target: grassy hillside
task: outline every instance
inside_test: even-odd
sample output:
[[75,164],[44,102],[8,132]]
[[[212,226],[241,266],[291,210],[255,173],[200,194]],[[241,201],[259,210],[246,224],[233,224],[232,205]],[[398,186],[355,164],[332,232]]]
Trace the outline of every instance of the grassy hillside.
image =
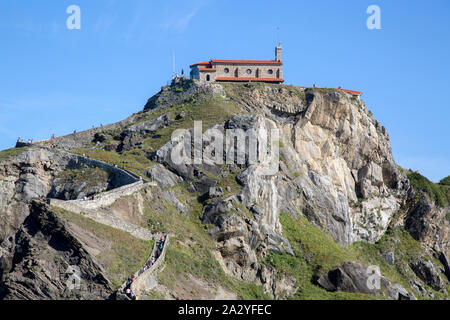
[[420,174],[416,172],[411,172],[407,174],[407,175],[413,187],[424,192],[428,194],[432,200],[434,200],[437,205],[444,207],[450,205],[450,188],[448,184],[448,177],[442,180],[440,184],[433,183],[425,177]]
[[[284,235],[291,243],[295,256],[270,253],[259,262],[278,271],[276,276],[294,276],[298,290],[290,299],[379,299],[369,295],[327,291],[316,285],[316,279],[332,268],[349,261],[359,262],[366,266],[373,265],[379,266],[383,275],[393,283],[398,283],[412,293],[409,281],[413,276],[408,264],[414,259],[425,254],[419,242],[415,241],[407,232],[399,228],[392,228],[375,244],[359,242],[349,246],[342,246],[336,243],[328,233],[314,225],[301,215],[297,217],[284,212],[280,217]],[[211,239],[207,231],[208,227],[201,223],[203,208],[210,200],[201,198],[199,193],[187,191],[194,180],[169,188],[189,210],[182,215],[157,191],[149,197],[145,190],[133,196],[143,211],[141,225],[155,232],[167,232],[174,235],[168,248],[163,271],[157,276],[161,285],[182,297],[195,298],[199,296],[198,288],[192,287],[195,280],[205,283],[212,288],[221,287],[243,299],[269,299],[262,287],[235,279],[226,273],[214,255],[217,243]],[[203,120],[203,131],[218,123],[223,123],[238,112],[236,104],[217,96],[210,98],[195,96],[187,102],[141,113],[138,121],[143,122],[167,114],[171,120],[171,125],[142,137],[143,143],[142,147],[123,152],[115,152],[123,128],[102,131],[105,138],[101,143],[92,143],[88,146],[70,151],[123,167],[145,178],[149,166],[154,165],[149,156],[170,140],[173,129],[192,129],[194,120]],[[103,226],[81,216],[58,210],[61,216],[100,240],[105,246],[97,256],[116,285],[120,284],[128,275],[138,269],[148,256],[152,243],[139,241],[119,231]],[[441,207],[450,203],[449,187],[445,178],[441,184],[435,184],[419,174],[408,173],[413,187],[428,193]],[[239,192],[242,187],[235,179],[241,169],[233,170],[223,165],[222,174],[214,176],[208,172],[204,172],[208,177],[213,178],[224,191],[222,198]],[[245,85],[226,85],[225,89],[229,95],[239,96]],[[387,252],[394,252],[396,264],[390,265],[380,255]],[[305,100],[305,92],[289,86],[288,93]],[[251,217],[249,210],[240,206],[240,214],[244,217]],[[151,292],[151,298],[161,298],[161,292]],[[72,180],[80,176],[69,171],[68,175]],[[426,287],[438,297],[443,294]],[[426,259],[435,259],[425,255]]]
[[0,152],[0,161],[6,160],[6,159],[18,156],[19,155],[27,149],[28,148],[10,148],[12,149],[8,149],[1,151]]
[[92,248],[91,251],[105,270],[108,277],[117,289],[128,277],[139,269],[147,260],[153,248],[153,241],[146,241],[134,238],[129,234],[120,230],[98,223],[88,218],[82,216],[56,207],[52,207],[52,211],[59,217],[68,222],[76,232],[78,237],[88,248]]
[[[374,299],[378,298],[369,295],[338,292],[328,292],[315,284],[316,279],[330,269],[348,261],[358,262],[366,266],[375,265],[380,266],[381,274],[393,283],[398,283],[411,292],[411,287],[407,280],[412,278],[412,271],[408,266],[413,259],[424,256],[420,243],[412,238],[405,230],[398,228],[389,229],[385,235],[375,244],[359,242],[349,246],[342,246],[336,243],[327,233],[315,226],[303,216],[296,218],[286,213],[280,216],[280,220],[283,226],[283,233],[291,243],[295,256],[271,254],[265,259],[265,263],[274,266],[280,273],[293,276],[297,279],[297,283],[300,287],[293,299]],[[394,252],[395,258],[395,264],[390,266],[381,256],[381,252]],[[426,287],[438,297],[445,297],[442,293],[435,291],[430,287]],[[434,261],[433,257],[427,256],[428,260]]]

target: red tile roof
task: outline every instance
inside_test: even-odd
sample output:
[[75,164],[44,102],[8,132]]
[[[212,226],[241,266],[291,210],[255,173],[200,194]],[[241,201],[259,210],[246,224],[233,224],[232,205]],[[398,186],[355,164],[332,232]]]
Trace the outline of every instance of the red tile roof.
[[210,65],[210,62],[200,62],[190,65],[191,69],[193,66],[200,65]]
[[245,77],[218,77],[217,76],[216,81],[232,81],[255,82],[283,82],[285,81],[281,78],[265,78]]
[[362,92],[351,90],[339,88],[340,90],[350,94],[359,96],[362,95]]
[[211,59],[211,63],[220,63],[239,64],[269,64],[282,65],[282,63],[281,61],[271,60],[225,60],[215,59]]

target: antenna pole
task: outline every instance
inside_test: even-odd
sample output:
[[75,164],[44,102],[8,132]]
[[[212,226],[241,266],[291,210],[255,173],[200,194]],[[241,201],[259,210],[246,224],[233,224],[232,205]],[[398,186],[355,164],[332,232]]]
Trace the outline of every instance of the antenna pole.
[[175,78],[175,53],[173,50],[173,72],[172,77]]

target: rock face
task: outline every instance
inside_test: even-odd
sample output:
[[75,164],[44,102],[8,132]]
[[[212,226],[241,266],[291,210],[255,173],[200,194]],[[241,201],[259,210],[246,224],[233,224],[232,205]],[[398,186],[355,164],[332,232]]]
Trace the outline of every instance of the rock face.
[[[218,251],[220,255],[219,260],[225,267],[226,271],[233,276],[242,280],[264,286],[265,290],[273,297],[279,297],[279,294],[289,292],[294,293],[296,289],[295,282],[295,278],[288,278],[284,277],[277,280],[273,277],[274,270],[268,269],[263,265],[258,262],[258,257],[265,257],[269,251],[279,254],[285,253],[293,255],[290,243],[284,238],[266,226],[244,216],[242,210],[236,207],[238,201],[235,196],[215,201],[206,206],[203,214],[202,223],[214,226],[209,230],[210,236],[217,241]],[[280,287],[284,288],[282,291]]]
[[193,97],[196,96],[213,97],[215,94],[224,95],[223,89],[220,85],[214,84],[197,85],[193,85],[192,81],[186,80],[177,79],[175,85],[176,86],[167,86],[163,87],[161,91],[157,94],[150,98],[144,108],[144,111],[152,110],[157,108],[162,109],[169,107],[173,105],[187,102],[192,101]]
[[[414,190],[406,176],[393,160],[388,134],[360,99],[338,90],[262,84],[202,84],[177,79],[175,85],[165,87],[147,103],[144,110],[118,123],[41,143],[64,149],[92,147],[115,152],[114,156],[124,160],[129,153],[148,161],[143,169],[159,191],[154,194],[149,191],[145,197],[133,191],[126,196],[136,196],[136,202],[111,201],[108,209],[99,206],[89,211],[89,215],[103,221],[126,218],[128,225],[149,226],[146,215],[167,211],[179,218],[175,226],[181,231],[183,223],[201,218],[202,229],[213,241],[213,254],[227,275],[263,287],[266,294],[277,299],[292,297],[300,287],[295,277],[280,272],[264,258],[279,255],[291,260],[302,254],[296,239],[285,232],[280,221],[280,214],[288,214],[297,220],[301,214],[340,245],[349,245],[359,241],[376,243],[390,226],[405,227],[412,236],[423,244],[427,253],[439,254],[448,278],[449,234],[448,208],[438,207],[425,193]],[[53,281],[51,275],[64,273],[63,266],[74,264],[80,265],[83,278],[93,289],[82,292],[82,297],[106,298],[110,291],[110,285],[93,258],[88,255],[72,233],[41,204],[32,201],[52,197],[62,200],[74,199],[135,183],[140,180],[134,174],[104,163],[52,149],[30,147],[17,157],[0,162],[0,267],[2,288],[0,296],[7,299],[44,297],[50,299],[70,297],[64,290],[64,276]],[[361,264],[341,261],[335,266],[316,281],[325,290],[379,295],[383,293],[393,299],[416,299],[407,289],[379,275],[380,287],[370,285],[373,275]],[[234,113],[219,123],[214,113],[204,116],[208,123],[203,132],[203,143],[199,146],[191,139],[195,130],[189,127],[182,135],[170,140],[166,139],[167,127],[185,128],[200,112],[199,100],[228,105]],[[410,283],[423,297],[431,296],[424,287],[428,286],[444,294],[447,283],[439,274],[440,270],[429,261],[418,259],[403,268],[412,275]],[[66,169],[78,169],[89,166],[110,172],[109,178],[89,187],[72,179],[66,180],[57,177]],[[248,141],[238,141],[233,145],[223,142],[224,154],[220,162],[211,152],[211,135],[241,131],[247,135]],[[201,163],[175,161],[180,145],[191,151],[199,147],[204,157]],[[404,257],[394,247],[379,251],[374,259],[383,259],[395,269]],[[240,163],[228,163],[227,154],[238,155],[243,148],[244,153]],[[60,253],[64,263],[47,265],[39,256],[55,260]],[[252,147],[259,151],[257,161],[252,161]],[[195,110],[193,114],[185,107],[191,104]],[[310,256],[303,259],[309,263]]]
[[[274,175],[263,174],[271,162],[250,163],[247,148],[244,163],[237,166],[242,170],[235,178],[243,188],[237,195],[215,201],[215,181],[201,176],[201,172],[206,171],[217,175],[221,167],[209,162],[195,165],[174,163],[171,156],[179,141],[183,141],[186,151],[194,146],[190,139],[180,136],[180,140],[170,140],[155,153],[151,160],[159,162],[184,179],[198,179],[190,189],[203,194],[212,190],[212,201],[204,208],[203,223],[215,226],[209,231],[218,243],[218,250],[226,270],[231,274],[246,281],[261,283],[261,266],[256,262],[258,257],[264,257],[268,250],[279,253],[291,251],[289,242],[284,237],[278,214],[288,212],[294,215],[303,214],[312,222],[325,230],[340,244],[350,244],[356,241],[377,242],[392,222],[393,215],[398,212],[407,199],[410,186],[406,175],[398,169],[393,159],[388,134],[360,99],[335,90],[319,91],[305,88],[243,85],[245,89],[224,85],[225,97],[243,109],[243,114],[237,114],[224,124],[217,124],[203,133],[204,140],[208,140],[208,130],[226,131],[240,129],[256,137],[269,136],[273,129],[279,131],[280,160]],[[208,91],[207,96],[213,95],[211,87],[205,86],[188,92]],[[159,102],[160,109],[169,102]],[[388,255],[389,263],[394,263],[392,256]],[[164,91],[161,96],[170,97]]]
[[429,197],[429,196],[421,192],[411,190],[409,194],[409,200],[407,208],[407,213],[405,221],[405,226],[412,236],[417,240],[425,244],[429,248],[438,252],[442,252],[448,257],[450,254],[450,246],[447,244],[450,243],[450,221],[445,217],[450,207],[442,208],[436,205]]
[[133,132],[128,132],[123,134],[122,141],[117,148],[117,151],[120,152],[132,150],[134,148],[142,148],[143,145],[142,138],[139,133]]
[[[262,135],[267,135],[272,128],[280,131],[281,159],[278,173],[272,176],[261,176],[262,165],[250,165],[238,178],[244,189],[239,196],[243,203],[249,208],[254,201],[265,211],[261,218],[272,230],[281,233],[278,217],[280,212],[302,213],[315,223],[328,231],[336,241],[345,244],[361,241],[375,242],[381,237],[389,224],[392,216],[399,208],[408,187],[408,181],[404,175],[399,172],[392,157],[388,136],[384,128],[374,119],[361,100],[352,98],[345,93],[330,91],[325,93],[295,88],[290,91],[284,88],[277,90],[269,86],[254,86],[238,95],[225,90],[230,98],[251,114],[237,115],[225,124],[216,126],[220,130],[232,129],[253,130]],[[194,178],[195,166],[177,165],[172,162],[170,156],[175,143],[171,141],[157,151],[154,160],[162,163],[184,178]]]
[[50,196],[65,198],[63,195],[67,193],[67,197],[71,198],[73,194],[76,199],[80,195],[76,190],[84,186],[74,184],[70,181],[66,184],[60,185],[57,178],[59,173],[66,169],[78,169],[86,167],[98,167],[111,173],[106,185],[100,185],[94,186],[92,192],[97,188],[102,191],[106,189],[119,187],[126,184],[132,183],[139,180],[137,178],[122,170],[98,161],[67,153],[55,150],[34,147],[26,149],[18,156],[9,160],[0,162],[0,187],[2,191],[0,194],[0,243],[4,240],[6,236],[17,229],[23,222],[29,213],[29,203],[34,199],[42,199]]
[[[256,86],[239,96],[232,96],[250,112],[259,112],[255,119],[247,115],[233,117],[226,126],[230,128],[253,129],[265,131],[276,127],[280,132],[281,156],[280,171],[271,178],[258,178],[256,174],[252,174],[256,168],[250,166],[241,178],[245,190],[242,196],[248,198],[247,203],[254,201],[264,208],[266,221],[274,230],[281,231],[276,221],[279,212],[303,213],[312,221],[325,229],[339,242],[343,244],[361,240],[371,242],[378,240],[386,229],[394,212],[399,209],[408,184],[406,177],[398,171],[392,157],[388,136],[384,128],[374,119],[361,100],[333,91],[321,93],[306,89],[296,89],[301,93],[289,92],[284,88],[279,91],[269,87]],[[303,100],[297,96],[304,96]]]
[[418,277],[435,290],[440,291],[444,290],[446,285],[442,278],[439,275],[431,261],[415,260],[410,265],[412,269]]
[[141,134],[147,134],[152,133],[169,125],[170,123],[169,117],[166,113],[156,118],[142,122],[131,126],[127,129],[124,132],[125,135],[132,132],[137,132]]
[[147,173],[147,176],[151,179],[157,182],[161,187],[161,188],[165,188],[172,187],[183,182],[183,179],[177,175],[164,168],[165,167],[159,164],[158,164],[153,166],[152,166]]
[[35,202],[31,206],[29,215],[22,226],[15,235],[9,240],[12,251],[3,257],[3,270],[9,271],[0,287],[0,299],[88,299],[106,299],[113,291],[112,286],[103,274],[101,269],[79,242],[65,227],[64,223],[51,213],[46,210],[45,205]]
[[364,268],[360,263],[347,262],[338,267],[331,270],[325,275],[321,276],[318,280],[318,284],[329,291],[340,291],[356,293],[363,293],[378,296],[381,294],[382,290],[386,291],[389,296],[395,300],[415,300],[415,297],[398,284],[393,285],[380,274],[376,273],[374,269]]
[[123,131],[120,138],[122,142],[118,145],[117,150],[119,152],[128,151],[137,148],[143,148],[143,140],[142,135],[152,133],[169,125],[170,123],[169,117],[166,113],[156,118],[145,121],[132,125]]
[[444,271],[446,276],[449,281],[450,279],[450,261],[447,256],[443,253],[441,253],[439,257],[439,259],[443,265],[444,267]]

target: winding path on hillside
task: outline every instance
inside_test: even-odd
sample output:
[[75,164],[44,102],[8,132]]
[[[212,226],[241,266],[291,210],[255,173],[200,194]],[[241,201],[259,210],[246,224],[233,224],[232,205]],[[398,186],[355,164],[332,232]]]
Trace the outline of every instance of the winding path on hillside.
[[154,238],[154,235],[147,229],[126,221],[111,212],[107,213],[102,211],[101,209],[110,206],[118,199],[125,196],[131,195],[138,191],[146,185],[156,186],[155,184],[149,183],[137,182],[132,184],[123,186],[109,191],[96,196],[94,200],[69,200],[49,199],[49,204],[62,209],[82,215],[102,224],[130,233],[134,237],[144,240],[149,240]]
[[155,237],[149,230],[127,221],[123,220],[120,216],[116,215],[111,212],[108,213],[103,210],[112,205],[117,199],[134,194],[144,187],[149,186],[157,187],[156,183],[143,181],[139,176],[129,171],[99,160],[91,159],[80,155],[74,154],[61,150],[38,145],[38,148],[44,149],[49,152],[63,154],[76,161],[84,164],[90,166],[100,167],[119,174],[125,177],[126,184],[103,193],[95,195],[93,200],[64,200],[49,198],[47,200],[50,205],[56,207],[85,216],[97,222],[126,232],[139,239],[146,240],[154,239]]
[[[130,286],[131,291],[138,297],[142,297],[144,293],[149,291],[155,288],[157,284],[156,276],[160,269],[165,258],[167,248],[169,245],[170,235],[166,235],[162,251],[159,255],[157,255],[159,242],[158,240],[164,235],[159,233],[156,238],[154,246],[151,254],[146,262],[135,274],[135,280]],[[116,300],[131,300],[125,293],[126,288],[128,287],[128,281],[127,279],[117,291],[116,296]],[[153,265],[150,263],[153,257],[157,258],[156,259]],[[150,268],[144,269],[144,265],[150,265]]]

